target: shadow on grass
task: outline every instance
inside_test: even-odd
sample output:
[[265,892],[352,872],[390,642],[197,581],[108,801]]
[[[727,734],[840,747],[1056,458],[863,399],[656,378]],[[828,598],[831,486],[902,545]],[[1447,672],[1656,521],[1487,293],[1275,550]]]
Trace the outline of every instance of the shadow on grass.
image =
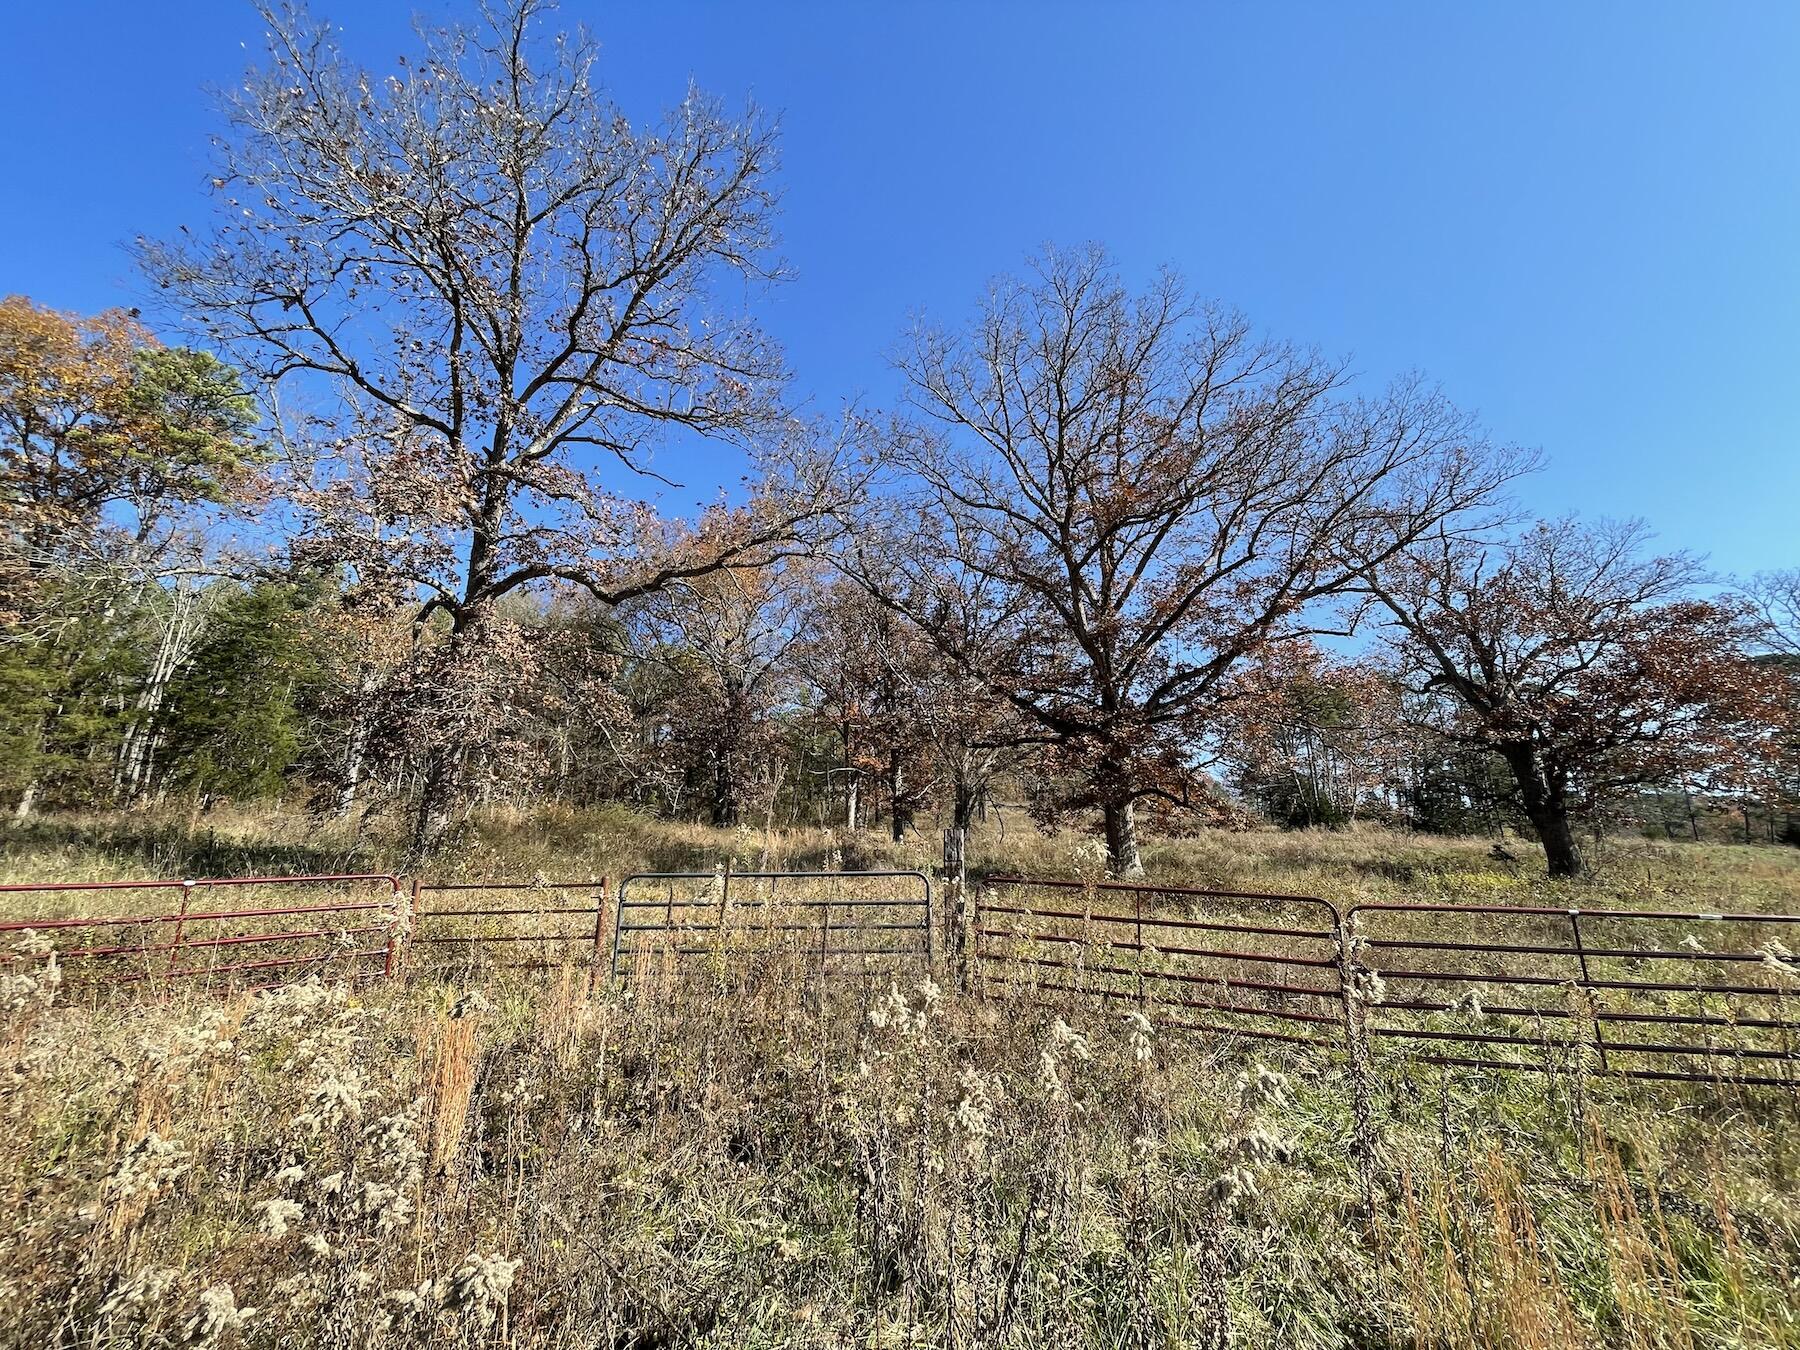
[[144,820],[70,820],[42,817],[23,824],[10,824],[0,830],[0,847],[9,853],[68,848],[115,859],[122,879],[196,879],[253,876],[326,875],[380,871],[372,851],[353,843],[320,844],[220,839],[212,829],[189,831],[182,825]]

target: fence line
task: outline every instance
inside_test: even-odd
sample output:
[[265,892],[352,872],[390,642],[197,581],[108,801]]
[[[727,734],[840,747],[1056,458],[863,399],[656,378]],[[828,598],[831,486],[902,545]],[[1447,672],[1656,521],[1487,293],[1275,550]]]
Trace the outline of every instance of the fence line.
[[[17,883],[0,886],[0,895],[80,896],[126,892],[178,893],[178,907],[172,911],[0,921],[0,934],[33,934],[61,962],[77,963],[64,970],[82,984],[157,982],[165,986],[179,979],[204,979],[322,965],[381,961],[381,971],[356,970],[352,976],[394,975],[402,904],[400,880],[392,874],[365,874],[65,883]],[[195,895],[247,887],[374,888],[376,899],[290,904],[285,906],[194,909]],[[354,914],[374,918],[373,922],[303,928],[267,926],[271,920]],[[131,940],[58,946],[45,935],[111,931]],[[0,962],[10,965],[36,960],[40,953],[15,950],[0,957]],[[255,959],[218,961],[218,955],[263,948]],[[184,958],[200,951],[212,956],[204,965],[189,964]],[[362,945],[368,938],[380,938],[374,945]]]
[[[609,883],[604,877],[575,881],[428,883],[415,879],[403,947],[460,950],[466,968],[474,968],[478,957],[482,969],[544,970],[561,968],[581,958],[587,966],[589,988],[596,984],[605,946]],[[483,949],[490,943],[507,950],[534,949],[537,954],[493,960]],[[565,901],[571,891],[591,904],[542,903],[550,895]],[[472,898],[502,896],[503,903],[477,904]],[[449,905],[431,903],[432,896],[450,900]],[[521,893],[536,903],[517,903]],[[530,918],[535,925],[522,925],[519,920]]]
[[[981,983],[1231,1014],[1229,1021],[1196,1028],[1262,1039],[1334,1046],[1334,1041],[1288,1029],[1295,1021],[1338,1031],[1347,1050],[1388,1042],[1477,1047],[1474,1053],[1416,1053],[1412,1058],[1433,1064],[1511,1071],[1546,1071],[1557,1066],[1552,1054],[1593,1054],[1601,1073],[1624,1078],[1792,1087],[1800,1045],[1800,967],[1783,957],[1784,947],[1710,949],[1691,929],[1713,927],[1733,940],[1784,932],[1800,943],[1800,915],[1393,902],[1358,904],[1342,914],[1320,898],[1162,885],[996,875],[977,893],[972,938]],[[1158,933],[1189,931],[1276,939],[1258,950],[1158,941]],[[1273,920],[1296,909],[1329,915],[1330,927],[1303,928]],[[1168,998],[1158,991],[1168,983],[1216,991],[1216,999]],[[1321,975],[1265,979],[1246,973],[1267,964]],[[1206,912],[1145,915],[1146,900]],[[1132,897],[1132,912],[1099,910],[1096,900]],[[1435,925],[1448,915],[1463,925],[1461,937],[1445,936]],[[1335,955],[1292,950],[1296,941],[1330,946]],[[1769,1064],[1789,1070],[1785,1078],[1744,1070]],[[1659,1039],[1617,1030],[1631,1026],[1657,1028]],[[1484,1003],[1478,991],[1497,989],[1506,1001]],[[1083,906],[1069,908],[1070,891],[1081,893]],[[1059,898],[1028,904],[1038,890]]]
[[[970,913],[951,916],[975,992],[1070,996],[1152,1010],[1167,1027],[1349,1051],[1409,1047],[1408,1058],[1452,1067],[1543,1072],[1580,1057],[1612,1077],[1757,1086],[1800,1086],[1800,957],[1800,914],[1375,901],[1341,911],[1322,897],[998,874],[977,885]],[[612,891],[606,879],[434,883],[379,874],[0,884],[0,895],[65,899],[121,896],[108,914],[0,920],[2,970],[53,955],[76,988],[290,976],[327,970],[352,978],[399,977],[408,969],[544,969],[586,964],[589,989],[645,957],[794,952],[823,973],[898,969],[892,962],[935,962],[931,880],[919,871],[733,873],[634,873]],[[296,893],[293,903],[259,907],[204,901],[269,888]],[[142,913],[118,913],[131,893],[160,902]]]
[[[785,953],[817,961],[821,973],[868,969],[876,959],[933,961],[932,888],[928,875],[915,870],[880,870],[849,872],[732,871],[727,867],[714,872],[635,873],[619,882],[611,967],[613,977],[641,960],[732,952],[742,955]],[[791,882],[826,883],[829,894],[795,894]],[[746,939],[761,942],[761,947],[744,947]]]

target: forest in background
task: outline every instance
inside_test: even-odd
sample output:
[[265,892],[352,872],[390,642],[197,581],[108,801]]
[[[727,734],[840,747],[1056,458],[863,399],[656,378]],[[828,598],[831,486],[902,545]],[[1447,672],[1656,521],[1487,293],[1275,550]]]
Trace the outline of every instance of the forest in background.
[[[1656,554],[1643,523],[1523,518],[1508,493],[1538,454],[1496,443],[1421,376],[1377,387],[1164,275],[1133,285],[1098,247],[1048,248],[977,297],[963,323],[903,333],[894,358],[907,393],[891,407],[800,417],[777,344],[732,297],[777,283],[778,136],[767,120],[692,91],[658,123],[635,125],[606,96],[588,37],[548,32],[538,4],[521,0],[470,29],[436,32],[389,75],[365,73],[304,12],[270,11],[268,55],[222,106],[214,227],[135,246],[157,311],[70,316],[15,296],[0,305],[0,781],[11,811],[283,799],[329,817],[385,818],[426,858],[480,805],[620,803],[671,819],[889,830],[1016,810],[1044,828],[1094,829],[1117,875],[1140,871],[1139,837],[1263,819],[1304,828],[1369,820],[1436,832],[1528,831],[1561,877],[1582,871],[1584,839],[1629,821],[1666,834],[1800,842],[1791,810],[1800,790],[1800,570],[1732,582],[1691,556]],[[717,445],[717,504],[690,519],[658,512],[651,452],[673,439]]]

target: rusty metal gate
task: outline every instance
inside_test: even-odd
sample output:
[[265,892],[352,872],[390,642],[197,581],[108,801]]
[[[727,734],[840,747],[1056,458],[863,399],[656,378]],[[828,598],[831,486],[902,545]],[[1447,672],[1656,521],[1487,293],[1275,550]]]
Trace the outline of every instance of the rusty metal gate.
[[822,972],[839,973],[893,968],[911,961],[929,966],[933,955],[930,879],[920,871],[806,872],[734,872],[722,868],[716,872],[638,873],[619,882],[611,967],[614,977],[652,961],[714,954],[747,957],[784,955]]
[[[111,912],[100,915],[71,915],[0,921],[0,933],[12,941],[0,962],[11,968],[55,959],[65,987],[73,991],[109,985],[171,984],[176,981],[228,981],[321,973],[356,979],[393,973],[403,908],[399,880],[387,873],[0,885],[0,895],[29,895],[35,903],[68,907],[104,896]],[[286,903],[252,908],[230,897],[268,888],[283,892]]]
[[[1305,1044],[1341,1045],[1345,1022],[1337,909],[1316,897],[1240,892],[1178,886],[995,875],[977,888],[970,951],[980,985],[1065,992],[1156,1008],[1163,1025]],[[1186,1015],[1192,1011],[1210,1015],[1204,1022]]]

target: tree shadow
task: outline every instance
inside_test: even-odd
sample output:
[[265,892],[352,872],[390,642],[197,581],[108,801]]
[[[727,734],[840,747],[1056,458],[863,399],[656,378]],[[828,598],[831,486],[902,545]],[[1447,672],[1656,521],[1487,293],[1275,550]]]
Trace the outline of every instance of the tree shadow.
[[24,823],[13,823],[0,830],[0,848],[10,854],[31,850],[71,849],[115,860],[121,872],[157,879],[351,874],[382,870],[372,850],[363,844],[290,843],[261,840],[220,839],[212,829],[191,832],[179,824],[123,820],[92,821],[40,817]]

